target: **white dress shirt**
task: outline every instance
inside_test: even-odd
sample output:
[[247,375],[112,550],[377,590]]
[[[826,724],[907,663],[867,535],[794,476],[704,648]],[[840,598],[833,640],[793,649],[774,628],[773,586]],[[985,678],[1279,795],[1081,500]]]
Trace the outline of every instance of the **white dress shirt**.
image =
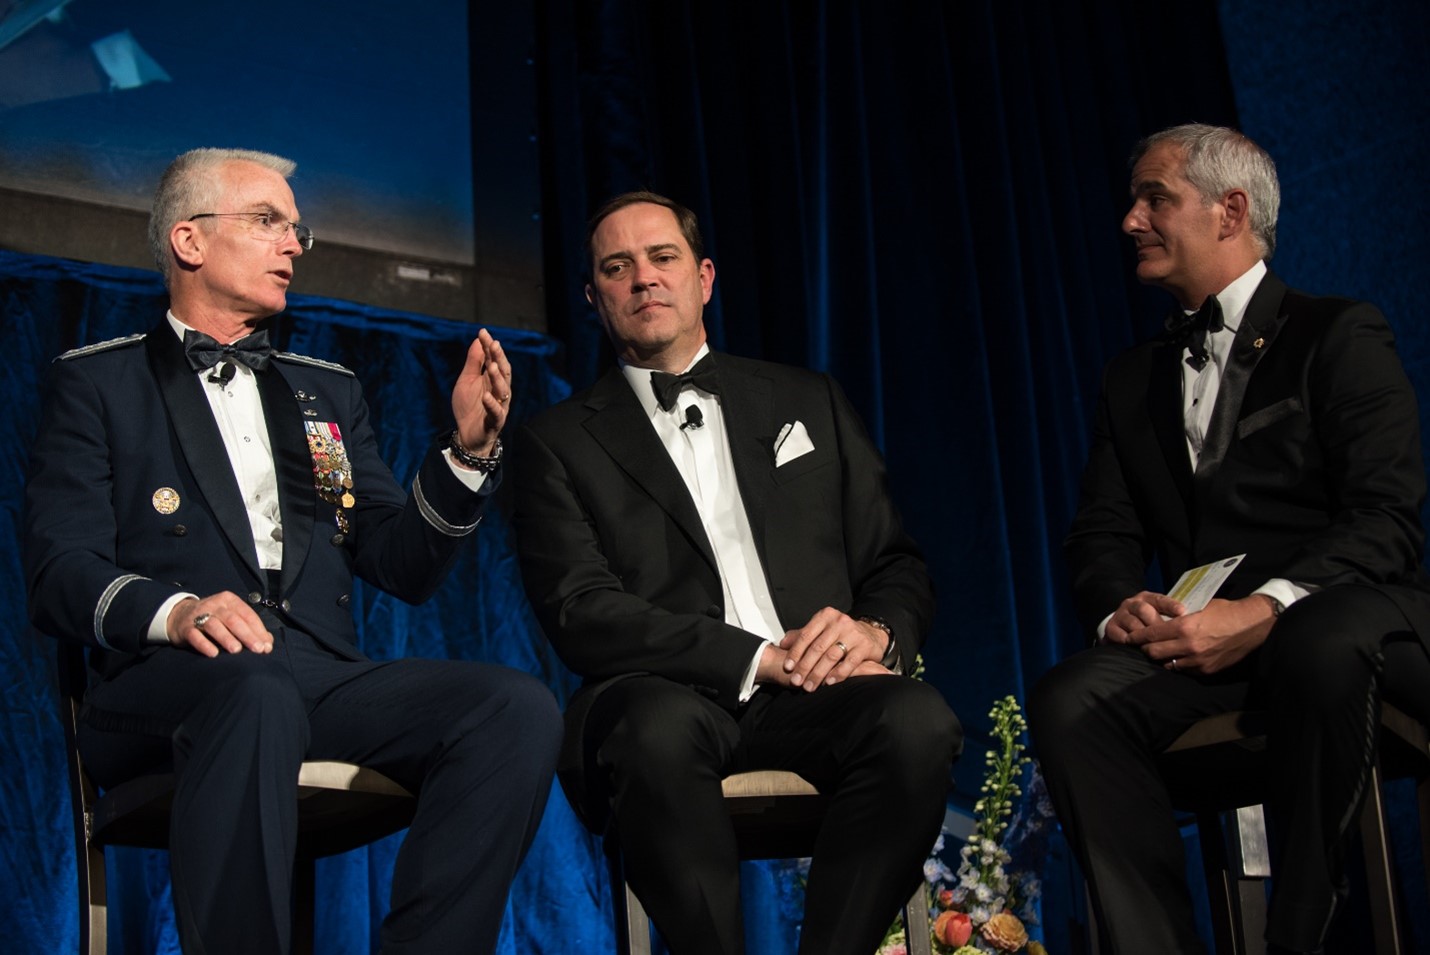
[[[651,386],[651,370],[622,363],[622,371],[689,491],[714,552],[721,583],[726,623],[775,643],[785,635],[774,606],[765,573],[754,544],[753,536],[737,481],[719,397],[687,384],[683,386],[671,411],[661,410]],[[757,650],[746,671],[740,690],[740,701],[748,700],[756,689],[754,681],[763,646]],[[688,421],[686,408],[698,407],[704,423],[699,427],[681,426]],[[708,345],[703,345],[682,374],[709,353]]]

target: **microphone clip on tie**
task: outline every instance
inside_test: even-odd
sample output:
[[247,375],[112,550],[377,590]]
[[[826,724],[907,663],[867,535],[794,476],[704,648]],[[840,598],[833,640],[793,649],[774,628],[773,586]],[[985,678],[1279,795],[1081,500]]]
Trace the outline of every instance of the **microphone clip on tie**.
[[236,367],[234,363],[226,361],[215,367],[214,371],[207,378],[207,382],[218,384],[223,387],[233,380],[236,374]]
[[699,430],[704,424],[702,412],[698,406],[691,404],[685,408],[685,421],[678,427],[683,431],[687,429],[694,430]]

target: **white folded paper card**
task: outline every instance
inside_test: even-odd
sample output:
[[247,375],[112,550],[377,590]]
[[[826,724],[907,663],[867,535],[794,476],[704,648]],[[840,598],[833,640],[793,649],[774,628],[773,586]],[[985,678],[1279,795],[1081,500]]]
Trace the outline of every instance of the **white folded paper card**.
[[1216,594],[1216,592],[1246,555],[1243,554],[1190,569],[1183,573],[1167,594],[1184,605],[1189,613],[1202,610]]

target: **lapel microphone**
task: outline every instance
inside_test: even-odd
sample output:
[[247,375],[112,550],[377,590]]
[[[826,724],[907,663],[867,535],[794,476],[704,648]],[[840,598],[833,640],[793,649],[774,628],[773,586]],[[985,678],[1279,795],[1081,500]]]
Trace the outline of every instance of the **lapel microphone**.
[[685,421],[679,427],[682,431],[688,429],[693,430],[697,430],[703,427],[703,415],[698,406],[691,404],[685,410]]
[[235,377],[236,371],[236,366],[231,362],[223,362],[213,373],[208,376],[207,382],[219,384],[222,387],[227,385]]

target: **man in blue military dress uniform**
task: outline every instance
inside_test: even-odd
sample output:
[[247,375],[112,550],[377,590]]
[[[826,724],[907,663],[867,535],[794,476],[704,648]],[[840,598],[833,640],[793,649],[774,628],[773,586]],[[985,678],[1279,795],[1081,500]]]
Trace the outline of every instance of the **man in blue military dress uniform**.
[[182,943],[187,952],[286,952],[290,944],[290,895],[296,838],[297,768],[304,759],[348,760],[380,770],[418,795],[417,813],[397,859],[382,939],[384,952],[491,951],[497,943],[508,888],[542,816],[560,737],[560,716],[547,688],[524,674],[479,663],[413,659],[374,663],[358,650],[349,603],[354,575],[408,601],[422,601],[439,586],[500,478],[500,440],[511,392],[511,364],[486,330],[472,343],[451,398],[455,428],[442,447],[433,447],[405,492],[382,462],[357,380],[342,366],[268,349],[261,321],[283,310],[296,259],[313,245],[287,182],[295,164],[275,156],[243,150],[200,149],[179,156],[159,183],[149,238],[171,294],[170,314],[148,333],[69,352],[53,365],[26,496],[25,555],[30,617],[40,631],[89,646],[92,677],[80,725],[81,756],[101,786],[170,764],[177,776],[170,841],[173,896]]

